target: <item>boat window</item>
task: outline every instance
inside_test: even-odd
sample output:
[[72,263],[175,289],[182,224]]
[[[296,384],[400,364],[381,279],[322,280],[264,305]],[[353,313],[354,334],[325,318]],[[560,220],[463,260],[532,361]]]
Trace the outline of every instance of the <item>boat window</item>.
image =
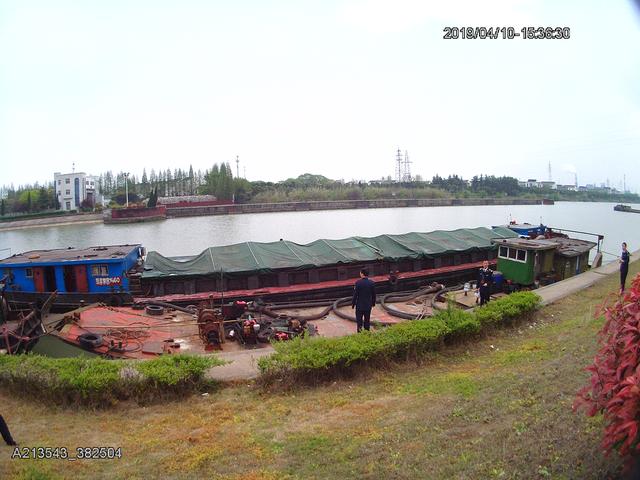
[[511,259],[516,259],[516,254],[517,250],[513,248],[509,248],[508,257]]
[[26,268],[26,278],[33,278],[33,269],[31,268]]
[[108,270],[108,265],[104,264],[96,264],[91,267],[92,276],[96,277],[103,276],[107,276],[109,275]]
[[517,250],[517,260],[524,262],[526,261],[526,251],[524,250]]
[[504,258],[508,258],[508,248],[504,246],[501,246],[499,249],[499,257]]

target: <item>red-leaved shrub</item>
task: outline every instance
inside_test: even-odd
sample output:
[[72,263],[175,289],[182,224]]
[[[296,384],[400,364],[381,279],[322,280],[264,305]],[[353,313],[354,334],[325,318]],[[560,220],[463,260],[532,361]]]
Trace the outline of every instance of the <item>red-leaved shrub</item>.
[[606,455],[616,448],[629,465],[640,450],[640,444],[638,435],[640,426],[640,274],[634,278],[630,289],[622,296],[617,298],[614,303],[606,302],[600,309],[598,315],[604,315],[606,322],[600,333],[601,348],[596,355],[593,364],[586,369],[591,372],[590,383],[579,391],[574,406],[574,410],[583,407],[590,417],[602,412],[606,423],[602,445]]

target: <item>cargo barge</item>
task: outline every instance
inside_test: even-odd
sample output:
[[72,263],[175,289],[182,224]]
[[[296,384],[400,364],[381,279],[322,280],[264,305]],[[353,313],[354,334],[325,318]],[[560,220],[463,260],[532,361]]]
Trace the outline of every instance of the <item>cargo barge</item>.
[[614,211],[618,211],[632,213],[640,213],[640,209],[635,209],[628,205],[621,204],[617,204],[619,205],[614,206]]
[[[0,283],[9,302],[3,302],[1,312],[18,310],[11,305],[31,303],[24,312],[0,317],[0,333],[12,342],[0,342],[0,348],[11,354],[31,350],[53,356],[98,355],[109,358],[145,359],[158,355],[183,352],[202,353],[223,349],[258,348],[269,343],[317,333],[317,327],[309,322],[333,314],[342,319],[354,321],[349,308],[354,281],[363,267],[369,269],[375,282],[381,309],[375,320],[382,325],[429,316],[445,286],[466,282],[471,287],[484,260],[497,267],[492,294],[501,295],[522,288],[532,288],[580,274],[588,268],[589,252],[601,243],[575,239],[541,225],[515,225],[371,237],[354,237],[338,240],[320,240],[304,245],[286,241],[266,243],[251,242],[208,249],[194,257],[167,258],[153,251],[147,255],[141,244],[28,252],[0,261],[4,276]],[[420,296],[420,312],[390,306],[389,302],[408,302]],[[46,314],[58,296],[63,299],[57,309],[68,313]],[[473,301],[465,285],[463,300]],[[404,295],[393,291],[415,290]]]
[[[14,302],[41,302],[52,292],[57,292],[55,307],[58,311],[96,302],[117,306],[124,304],[164,301],[184,306],[208,301],[261,300],[268,302],[333,299],[350,294],[361,269],[367,268],[380,293],[417,289],[432,281],[450,285],[475,279],[477,270],[486,259],[494,269],[498,262],[500,242],[517,240],[521,236],[563,238],[567,236],[544,227],[525,224],[403,234],[371,237],[353,237],[336,240],[321,239],[308,244],[299,244],[285,240],[267,243],[251,242],[209,248],[193,257],[166,257],[157,252],[146,253],[142,245],[124,245],[32,251],[0,260],[0,267],[5,278],[7,299]],[[582,245],[581,267],[586,268],[584,257],[597,244],[574,239]],[[579,270],[572,267],[555,274],[554,280],[560,280]],[[548,249],[563,255],[557,243],[548,244]]]

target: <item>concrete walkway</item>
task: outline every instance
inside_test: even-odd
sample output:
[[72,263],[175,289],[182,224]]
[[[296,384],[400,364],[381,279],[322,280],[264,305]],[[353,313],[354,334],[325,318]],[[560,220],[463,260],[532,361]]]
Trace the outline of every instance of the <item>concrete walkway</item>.
[[[578,292],[619,271],[619,263],[615,261],[598,268],[590,270],[577,276],[540,288],[534,291],[542,298],[542,305],[547,305],[555,302],[565,297]],[[638,251],[631,255],[631,261],[638,261]]]
[[275,351],[271,345],[267,345],[261,348],[247,350],[241,351],[225,352],[217,354],[217,357],[230,363],[220,366],[211,368],[207,373],[207,378],[223,381],[229,381],[253,379],[257,377],[259,372],[257,364],[257,360],[261,357],[269,355]]
[[[224,381],[231,381],[248,380],[256,378],[259,373],[257,362],[258,358],[271,354],[274,350],[270,345],[257,349],[219,353],[218,357],[231,363],[210,369],[207,374],[208,378]],[[616,274],[619,270],[619,263],[615,261],[600,267],[589,271],[575,277],[540,288],[535,291],[542,299],[542,305],[548,305],[568,296],[583,290],[612,274]],[[314,323],[318,326],[321,334],[327,336],[334,336],[329,331],[323,332],[322,324],[326,319]],[[631,263],[640,260],[640,250],[631,253]],[[348,329],[354,329],[351,325]],[[630,277],[627,282],[630,283]]]

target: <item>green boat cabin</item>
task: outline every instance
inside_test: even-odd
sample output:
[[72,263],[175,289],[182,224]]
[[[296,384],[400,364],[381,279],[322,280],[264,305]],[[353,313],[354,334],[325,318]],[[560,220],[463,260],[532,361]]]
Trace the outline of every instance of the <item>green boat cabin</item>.
[[526,286],[537,284],[543,285],[566,279],[583,272],[588,269],[589,252],[598,244],[588,241],[562,237],[552,237],[554,238],[532,240],[523,238],[503,239],[495,241],[498,246],[497,268],[503,275],[505,280],[508,280],[515,284]]

